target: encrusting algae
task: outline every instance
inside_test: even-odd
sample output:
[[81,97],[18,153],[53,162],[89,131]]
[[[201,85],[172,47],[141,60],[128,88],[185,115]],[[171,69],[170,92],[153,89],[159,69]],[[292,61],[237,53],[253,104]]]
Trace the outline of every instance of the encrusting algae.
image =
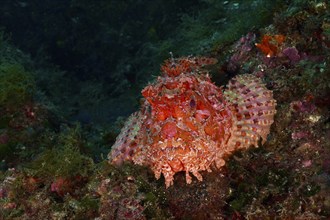
[[260,79],[248,74],[237,76],[230,81],[225,91],[221,88],[212,83],[206,71],[202,70],[202,66],[216,63],[215,59],[200,57],[184,57],[182,58],[166,60],[162,68],[163,75],[159,77],[155,83],[149,85],[141,91],[145,99],[140,111],[133,114],[128,120],[115,142],[109,155],[109,161],[113,164],[120,164],[124,161],[132,161],[136,164],[149,166],[157,179],[164,174],[166,187],[172,186],[175,173],[182,171],[186,171],[186,180],[188,184],[192,182],[191,173],[202,182],[200,171],[210,171],[213,164],[218,169],[225,165],[225,158],[236,150],[247,148],[252,145],[257,146],[260,137],[265,142],[276,112],[275,108],[276,104],[271,91],[267,89]]

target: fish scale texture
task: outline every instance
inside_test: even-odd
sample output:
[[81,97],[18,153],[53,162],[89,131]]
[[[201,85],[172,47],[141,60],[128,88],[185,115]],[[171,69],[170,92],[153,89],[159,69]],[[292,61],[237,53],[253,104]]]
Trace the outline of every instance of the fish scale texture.
[[276,112],[275,108],[276,104],[271,91],[267,89],[261,80],[252,75],[243,75],[237,76],[230,81],[225,91],[221,88],[212,83],[207,73],[201,67],[215,63],[214,59],[202,57],[185,57],[176,59],[170,59],[165,62],[161,69],[163,73],[155,82],[145,87],[142,91],[144,98],[141,110],[130,116],[118,137],[108,156],[110,163],[119,165],[124,161],[131,161],[136,164],[149,166],[157,179],[164,175],[166,188],[173,184],[175,174],[182,171],[186,173],[187,184],[192,182],[191,174],[201,181],[203,179],[200,171],[211,171],[211,167],[220,168],[225,165],[225,158],[238,149],[247,148],[252,145],[256,146],[260,138],[265,142]]

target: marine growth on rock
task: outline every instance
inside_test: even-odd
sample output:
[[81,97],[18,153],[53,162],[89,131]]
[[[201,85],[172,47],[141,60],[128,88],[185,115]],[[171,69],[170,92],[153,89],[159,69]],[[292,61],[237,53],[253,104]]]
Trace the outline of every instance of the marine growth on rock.
[[225,158],[237,150],[250,147],[252,145],[257,146],[260,138],[264,144],[269,133],[275,112],[276,102],[271,91],[267,89],[260,79],[248,74],[237,76],[231,80],[224,91],[222,87],[216,86],[210,79],[206,71],[202,70],[203,66],[215,63],[215,59],[200,57],[185,57],[176,59],[168,59],[161,68],[162,76],[158,77],[157,81],[145,87],[142,91],[144,98],[141,110],[131,115],[116,140],[108,156],[110,163],[119,165],[124,161],[131,161],[135,164],[149,166],[157,179],[163,174],[167,188],[173,184],[174,176],[177,172],[185,171],[187,184],[192,182],[191,174],[202,182],[202,176],[199,171],[211,171],[211,169],[218,169],[225,165]]

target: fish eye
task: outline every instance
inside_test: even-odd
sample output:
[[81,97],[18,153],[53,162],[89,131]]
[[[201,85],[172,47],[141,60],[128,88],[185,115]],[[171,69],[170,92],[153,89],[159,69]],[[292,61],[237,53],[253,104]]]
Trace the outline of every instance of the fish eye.
[[194,99],[191,99],[189,104],[190,104],[191,109],[192,108],[195,108],[196,107],[196,103]]

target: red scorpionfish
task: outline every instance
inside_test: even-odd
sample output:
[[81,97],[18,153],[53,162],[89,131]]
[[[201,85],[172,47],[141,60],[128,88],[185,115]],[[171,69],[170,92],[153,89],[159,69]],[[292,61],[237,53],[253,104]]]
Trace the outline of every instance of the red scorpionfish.
[[216,59],[201,57],[185,57],[176,59],[168,59],[161,68],[163,75],[159,77],[156,82],[145,87],[142,91],[144,99],[141,110],[131,115],[116,140],[108,157],[110,163],[119,165],[124,161],[131,161],[135,164],[149,166],[158,180],[163,173],[166,187],[173,185],[174,175],[178,172],[184,171],[188,185],[192,180],[191,174],[202,182],[202,176],[199,171],[211,171],[211,167],[218,169],[225,165],[225,158],[236,150],[250,147],[252,145],[257,146],[260,138],[265,142],[274,118],[276,102],[271,91],[267,89],[261,80],[252,75],[238,75],[230,81],[225,91],[211,82],[207,72],[202,70],[203,66],[215,63]]

